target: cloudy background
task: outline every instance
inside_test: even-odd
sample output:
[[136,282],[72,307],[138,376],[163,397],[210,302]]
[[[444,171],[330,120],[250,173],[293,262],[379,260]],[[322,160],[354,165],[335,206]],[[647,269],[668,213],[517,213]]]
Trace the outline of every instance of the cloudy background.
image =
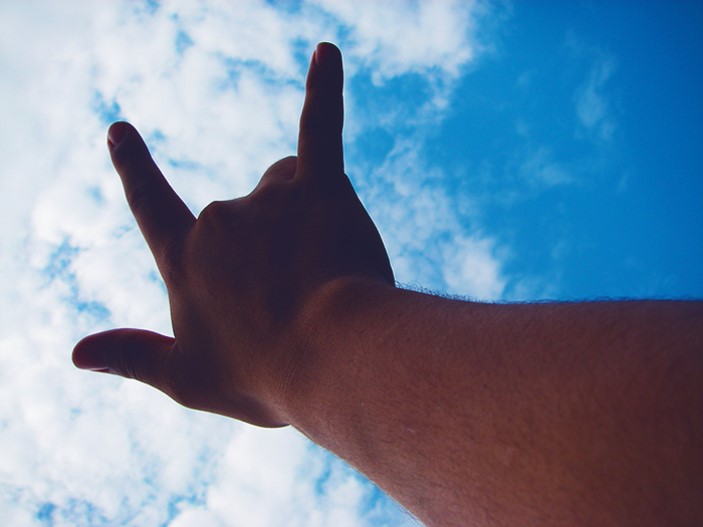
[[348,172],[384,237],[401,284],[487,300],[579,299],[632,297],[703,298],[703,9],[701,2],[402,2],[114,1],[0,1],[0,524],[10,526],[70,525],[191,526],[299,526],[416,525],[412,518],[360,476],[291,429],[262,430],[219,417],[181,409],[164,396],[136,383],[75,370],[69,360],[73,344],[86,333],[117,326],[137,326],[170,333],[166,295],[151,257],[131,217],[107,155],[105,136],[110,121],[127,118],[141,130],[170,181],[196,214],[210,201],[248,193],[270,162],[293,152],[307,62],[318,40],[338,42],[345,56],[347,120],[345,136]]

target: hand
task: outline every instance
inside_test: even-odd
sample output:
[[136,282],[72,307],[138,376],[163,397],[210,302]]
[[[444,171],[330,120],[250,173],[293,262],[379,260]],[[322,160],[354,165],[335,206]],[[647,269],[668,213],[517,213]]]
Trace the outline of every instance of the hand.
[[79,342],[73,351],[73,363],[80,368],[112,373],[149,383],[188,407],[224,414],[259,426],[280,426],[290,423],[286,403],[302,371],[309,378],[314,372],[305,371],[307,346],[315,325],[312,308],[327,285],[348,277],[394,286],[393,274],[381,238],[344,173],[342,142],[343,111],[341,54],[335,46],[323,42],[317,46],[308,74],[298,142],[298,157],[287,157],[269,167],[252,193],[242,198],[211,203],[196,219],[159,171],[137,131],[129,123],[114,123],[108,133],[108,143],[113,163],[122,180],[128,203],[150,248],[167,287],[175,338],[137,329],[117,329],[89,336]]

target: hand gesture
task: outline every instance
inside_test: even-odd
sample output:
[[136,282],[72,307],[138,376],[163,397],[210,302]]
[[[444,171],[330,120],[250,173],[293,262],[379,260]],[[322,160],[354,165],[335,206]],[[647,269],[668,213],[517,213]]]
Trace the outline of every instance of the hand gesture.
[[393,287],[393,275],[381,238],[345,175],[342,144],[343,111],[341,54],[335,46],[323,42],[315,49],[309,70],[298,141],[298,156],[285,158],[270,166],[249,196],[209,204],[196,219],[160,172],[138,132],[126,122],[114,123],[108,133],[108,144],[112,161],[123,183],[127,201],[152,252],[168,290],[174,338],[139,329],[116,329],[88,336],[78,343],[72,356],[76,366],[137,379],[158,388],[185,406],[227,415],[259,426],[280,426],[290,423],[288,405],[300,382],[314,382],[310,344],[327,292],[338,283],[368,281]]

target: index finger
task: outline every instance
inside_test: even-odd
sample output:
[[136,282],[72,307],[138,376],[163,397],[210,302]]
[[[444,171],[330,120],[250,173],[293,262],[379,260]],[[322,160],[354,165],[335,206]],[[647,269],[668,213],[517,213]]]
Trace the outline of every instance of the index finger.
[[110,128],[108,134],[108,144],[113,164],[121,179],[129,206],[158,264],[163,264],[164,252],[174,239],[182,238],[195,222],[195,217],[169,184],[153,160],[145,143],[135,128],[126,122],[116,122]]

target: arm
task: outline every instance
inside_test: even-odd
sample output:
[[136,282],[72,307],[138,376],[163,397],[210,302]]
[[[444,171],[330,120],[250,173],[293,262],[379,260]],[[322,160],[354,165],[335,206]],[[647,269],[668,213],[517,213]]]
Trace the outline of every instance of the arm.
[[429,525],[516,524],[522,525],[693,522],[703,517],[696,498],[701,496],[702,395],[701,303],[644,303],[493,305],[453,301],[397,289],[382,241],[344,173],[341,134],[343,117],[341,56],[335,47],[318,45],[309,71],[296,157],[285,158],[268,169],[250,196],[211,204],[196,219],[167,183],[135,129],[125,123],[114,124],[109,133],[110,152],[133,213],[155,257],[169,293],[174,337],[133,329],[118,329],[86,337],[74,348],[73,361],[79,367],[131,377],[150,384],[189,407],[218,413],[261,426],[293,426],[359,468]]
[[309,375],[301,375],[292,410],[294,424],[312,439],[353,463],[429,525],[695,525],[703,518],[703,452],[703,371],[701,326],[703,311],[701,303],[651,302],[513,305],[466,303],[400,290],[353,283],[333,287],[319,311],[320,329]]

